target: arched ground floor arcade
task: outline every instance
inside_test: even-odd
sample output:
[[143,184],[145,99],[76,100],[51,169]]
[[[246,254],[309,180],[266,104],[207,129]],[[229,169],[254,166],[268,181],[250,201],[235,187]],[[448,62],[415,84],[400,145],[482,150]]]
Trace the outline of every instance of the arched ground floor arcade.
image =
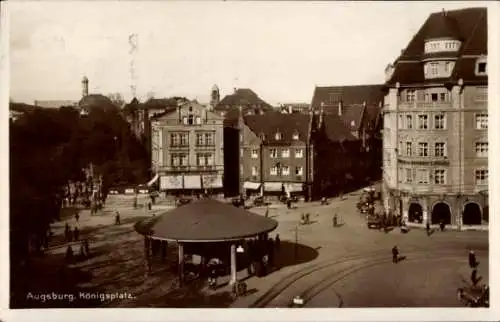
[[386,210],[394,212],[404,218],[406,223],[421,224],[426,224],[428,220],[431,225],[438,225],[442,222],[445,224],[464,228],[488,224],[489,211],[488,198],[479,194],[475,195],[445,195],[423,194],[413,194],[400,191],[386,191],[383,198]]

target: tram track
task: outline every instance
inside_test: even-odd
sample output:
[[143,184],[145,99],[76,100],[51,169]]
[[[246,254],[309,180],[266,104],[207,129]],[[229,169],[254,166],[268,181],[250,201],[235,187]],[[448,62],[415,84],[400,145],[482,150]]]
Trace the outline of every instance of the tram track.
[[[248,307],[253,308],[266,307],[288,289],[293,286],[296,282],[321,271],[350,263],[349,267],[341,269],[327,275],[326,280],[330,280],[336,278],[340,279],[344,277],[338,278],[339,274],[346,273],[358,268],[358,270],[391,261],[390,253],[386,251],[375,251],[377,252],[362,253],[349,256],[345,256],[340,259],[336,259],[326,260],[316,264],[305,267],[288,275],[272,286],[268,291]],[[428,249],[420,247],[405,248],[405,255],[414,257],[420,254],[427,255],[417,257],[420,259],[425,258],[442,256],[451,253],[456,254],[461,251],[457,250],[453,251],[449,250],[430,253]],[[322,278],[321,281],[315,283],[305,291],[301,296],[305,295],[310,297],[311,289],[324,284],[325,278]],[[360,261],[363,263],[358,263]]]
[[[374,260],[367,262],[362,265],[357,266],[354,265],[344,269],[330,274],[320,282],[311,286],[298,295],[303,299],[305,304],[313,298],[341,280],[362,270],[379,265],[390,263],[393,261],[385,258],[384,260]],[[413,261],[425,259],[427,260],[438,259],[452,259],[457,258],[457,252],[445,252],[441,253],[435,253],[425,256],[415,256],[415,253],[411,254],[411,258],[405,259],[405,261]],[[342,307],[344,305],[342,296],[335,290],[334,291],[339,301],[338,307]]]

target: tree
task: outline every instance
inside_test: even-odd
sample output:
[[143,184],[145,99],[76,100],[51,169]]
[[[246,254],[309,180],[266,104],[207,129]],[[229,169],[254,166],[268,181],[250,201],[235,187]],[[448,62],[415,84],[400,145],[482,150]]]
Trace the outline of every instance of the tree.
[[87,116],[81,117],[76,109],[69,107],[62,107],[56,110],[48,109],[34,109],[29,113],[25,113],[18,121],[10,123],[10,203],[11,253],[14,261],[19,261],[28,256],[29,244],[34,241],[37,246],[41,245],[51,222],[58,219],[61,201],[61,188],[70,180],[83,180],[82,169],[92,163],[96,166],[97,172],[103,176],[106,187],[123,181],[136,184],[145,182],[148,178],[149,161],[146,149],[130,130],[129,125],[122,117],[119,109],[92,108]]
[[116,106],[120,107],[124,105],[125,101],[121,93],[111,93],[107,96]]

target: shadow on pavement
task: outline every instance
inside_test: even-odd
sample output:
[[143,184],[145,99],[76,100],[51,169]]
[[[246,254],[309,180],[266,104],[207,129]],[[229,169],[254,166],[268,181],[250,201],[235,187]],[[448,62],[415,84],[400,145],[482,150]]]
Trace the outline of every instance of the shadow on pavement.
[[317,249],[301,244],[296,244],[290,241],[282,241],[279,247],[276,251],[275,257],[276,255],[275,263],[278,268],[302,264],[312,261],[317,258],[319,254]]

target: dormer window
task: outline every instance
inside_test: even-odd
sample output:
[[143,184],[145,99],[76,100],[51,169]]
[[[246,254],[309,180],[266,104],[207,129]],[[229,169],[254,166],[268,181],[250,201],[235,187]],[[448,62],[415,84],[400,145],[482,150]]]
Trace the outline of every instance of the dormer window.
[[299,140],[299,133],[293,133],[292,138],[294,140]]
[[424,69],[424,74],[426,79],[439,78],[443,78],[450,77],[454,67],[455,63],[456,62],[450,61],[434,61],[426,63],[425,62]]
[[194,123],[194,117],[193,115],[189,115],[188,118],[188,125],[193,125]]
[[476,62],[476,75],[487,75],[487,62],[486,57],[480,57]]
[[282,134],[279,132],[278,131],[275,135],[275,139],[278,141],[282,139]]
[[424,53],[427,54],[439,52],[455,52],[459,50],[461,43],[459,40],[447,39],[436,39],[432,40],[427,40],[424,46]]
[[193,107],[191,106],[189,106],[189,112],[192,112],[193,111]]

